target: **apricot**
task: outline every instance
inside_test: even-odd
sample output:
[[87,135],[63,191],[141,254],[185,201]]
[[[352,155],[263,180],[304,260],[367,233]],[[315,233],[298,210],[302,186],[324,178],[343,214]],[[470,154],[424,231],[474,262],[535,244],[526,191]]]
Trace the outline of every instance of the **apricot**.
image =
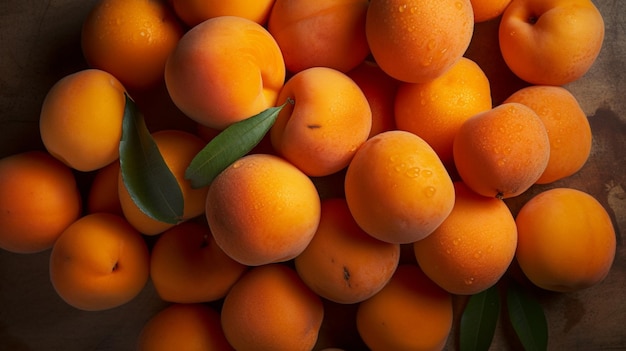
[[472,6],[474,17],[475,23],[483,22],[494,19],[502,15],[504,11],[511,2],[513,0],[470,0]]
[[519,103],[504,103],[484,112],[476,114],[464,122],[458,130],[453,143],[453,155],[456,168],[458,173],[465,184],[478,194],[489,197],[507,198],[514,197],[524,192],[537,181],[546,168],[550,153],[550,142],[545,126],[539,117],[531,108]]
[[163,78],[166,59],[174,49],[178,41],[182,37],[184,30],[175,14],[165,1],[125,0],[99,0],[94,5],[85,19],[81,31],[81,46],[83,54],[90,67],[97,68],[109,72],[122,82],[128,89],[140,90],[162,83]]
[[220,1],[192,0],[168,0],[178,17],[189,27],[193,27],[208,19],[221,16],[236,16],[245,18],[263,25],[267,24],[266,23],[275,0],[258,0],[254,1],[242,0]]
[[247,267],[235,261],[228,256],[217,246],[208,225],[193,221],[187,221],[167,230],[158,237],[151,251],[150,264],[150,276],[156,291],[162,300],[177,303],[197,303],[213,301],[223,298],[231,287],[245,271]]
[[235,260],[245,265],[254,266],[291,260],[301,253],[312,239],[318,226],[320,218],[320,198],[314,185],[308,177],[292,164],[280,157],[266,154],[250,154],[237,160],[218,175],[210,185],[206,201],[206,218],[216,242],[224,252]]
[[606,278],[614,261],[616,249],[616,234],[610,217],[600,202],[592,196],[581,190],[570,188],[555,188],[539,193],[526,202],[517,214],[516,221],[518,232],[518,240],[516,259],[525,275],[532,283],[544,289],[560,292],[573,292],[594,286]]
[[575,81],[584,75],[595,61],[601,49],[605,31],[603,17],[591,0],[517,0],[511,2],[502,15],[499,30],[499,42],[502,55],[508,67],[520,78],[532,84],[560,86]]
[[500,199],[478,195],[467,187],[463,182],[455,182],[455,203],[451,213],[431,235],[413,244],[416,259],[425,274],[437,284],[448,292],[458,295],[471,295],[484,291],[497,283],[507,270],[514,258],[517,242],[517,230],[514,217],[505,203]]
[[388,75],[373,61],[366,60],[356,67],[346,73],[361,89],[368,101],[372,116],[372,124],[368,139],[373,136],[382,132],[396,129],[394,117],[394,102],[397,90],[400,83]]
[[139,294],[149,280],[149,250],[143,238],[123,217],[107,213],[87,214],[71,224],[57,239],[50,254],[50,280],[56,292],[66,303],[80,310],[97,311],[114,308],[129,302]]
[[307,286],[317,294],[322,297],[335,302],[348,304],[361,302],[372,296],[383,288],[387,283],[398,265],[400,254],[400,244],[387,243],[376,239],[364,232],[356,223],[352,217],[345,200],[341,198],[322,200],[320,223],[313,239],[304,251],[294,259],[296,272]]
[[24,152],[4,157],[0,161],[0,248],[15,253],[33,253],[43,251],[51,248],[57,239],[68,226],[78,219],[82,212],[81,204],[82,200],[75,177],[70,168],[46,152],[36,150]]
[[312,1],[276,0],[269,16],[267,27],[269,31],[276,40],[283,54],[286,67],[288,71],[295,73],[311,67],[327,67],[346,72],[360,64],[370,54],[365,32],[365,21],[368,4],[368,0],[322,0]]
[[287,351],[312,350],[316,343],[324,315],[322,300],[308,288],[300,279],[294,270],[283,264],[268,264],[253,268],[244,275],[232,288],[224,300],[221,312],[221,322],[226,338],[236,350],[257,350]]
[[492,108],[492,103],[489,80],[478,64],[468,58],[462,57],[450,69],[440,76],[425,83],[402,83],[396,94],[394,108],[395,123],[398,129],[411,132],[421,137],[432,147],[448,169],[452,169],[454,165],[452,148],[454,137],[463,122],[478,113],[486,111]]
[[426,1],[412,0],[371,0],[366,17],[366,35],[372,56],[384,72],[401,81],[416,83],[421,83],[435,78],[442,74],[461,58],[468,47],[472,37],[474,22],[473,12],[470,0],[430,0]]
[[447,292],[434,283],[414,264],[400,264],[387,285],[377,294],[359,304],[356,317],[357,328],[359,335],[371,351],[393,350],[443,350],[451,330],[453,320],[452,295]]
[[213,308],[204,304],[180,304],[176,303],[168,306],[149,319],[142,329],[137,342],[137,351],[170,351],[174,350],[183,351],[224,351],[233,350],[224,335],[221,325],[219,312]]
[[351,213],[357,223],[365,232],[382,241],[394,243],[410,243],[424,238],[434,231],[451,212],[454,202],[454,189],[452,181],[443,164],[432,148],[421,138],[409,132],[397,130],[381,133],[367,140],[356,153],[349,165],[345,177],[345,197]]
[[278,101],[292,100],[294,104],[287,104],[280,112],[270,131],[271,142],[277,153],[296,166],[309,176],[324,176],[337,172],[346,167],[361,144],[368,138],[372,125],[371,111],[367,99],[357,84],[346,75],[337,70],[325,67],[313,67],[297,73],[286,82],[278,97]]
[[[180,130],[171,129],[167,130],[161,130],[151,134],[167,166],[176,179],[183,195],[184,210],[181,222],[200,216],[204,213],[204,203],[209,187],[193,188],[189,180],[185,179],[185,172],[192,160],[205,145],[204,141],[194,134]],[[128,220],[130,224],[143,234],[148,235],[157,235],[174,226],[174,224],[163,222],[153,218],[144,213],[131,198],[120,171],[118,177],[118,193],[124,217]]]
[[41,139],[48,152],[69,166],[80,171],[93,171],[103,167],[116,160],[119,156],[119,143],[122,132],[122,123],[125,106],[125,89],[118,79],[109,73],[98,69],[86,69],[68,75],[62,78],[53,85],[46,95],[41,107],[39,126]]
[[179,40],[178,44],[167,60],[165,68],[165,83],[172,100],[178,108],[193,120],[209,127],[221,130],[233,123],[255,115],[274,105],[285,80],[285,66],[282,54],[275,40],[266,29],[256,22],[238,16],[219,16],[205,21],[192,28]]
[[121,205],[118,193],[118,181],[120,169],[119,161],[116,160],[108,165],[96,171],[88,190],[87,195],[87,213],[106,212],[121,215],[123,215],[123,211]]
[[589,122],[586,115],[580,106],[575,96],[564,87],[550,86],[531,86],[518,90],[505,100],[505,102],[517,102],[526,105],[535,111],[546,127],[550,143],[550,154],[547,167],[535,183],[542,184],[550,183],[567,177],[577,172],[585,163],[589,157],[591,151],[592,133]]

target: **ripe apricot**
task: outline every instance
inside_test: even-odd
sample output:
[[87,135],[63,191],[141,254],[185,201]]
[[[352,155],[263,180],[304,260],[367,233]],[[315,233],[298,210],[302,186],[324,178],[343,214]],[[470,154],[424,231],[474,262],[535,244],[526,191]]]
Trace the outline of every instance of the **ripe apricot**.
[[345,200],[341,198],[322,200],[321,207],[321,216],[319,226],[312,240],[305,250],[295,258],[295,267],[298,274],[309,288],[322,297],[338,303],[358,303],[370,297],[379,291],[390,279],[398,264],[400,255],[400,245],[384,242],[374,238],[363,231],[356,223],[352,217]]
[[464,122],[458,130],[453,143],[453,155],[456,168],[462,180],[474,191],[481,195],[489,197],[509,198],[521,194],[536,182],[546,168],[550,153],[550,143],[546,129],[540,118],[531,108],[519,103],[505,103],[497,106],[492,109],[475,115]]
[[474,19],[475,23],[483,22],[494,19],[502,15],[504,11],[511,2],[513,0],[470,0],[472,7],[474,15]]
[[249,350],[287,351],[312,350],[317,340],[324,314],[322,300],[310,290],[300,279],[294,270],[283,264],[268,264],[253,268],[244,275],[232,288],[224,300],[221,312],[221,322],[226,338],[236,350],[244,351]]
[[[180,130],[168,129],[170,130],[161,130],[151,134],[167,166],[176,179],[183,195],[184,204],[183,221],[202,215],[204,211],[204,203],[209,187],[192,188],[190,181],[185,178],[185,172],[192,160],[205,145],[204,141],[194,134]],[[129,193],[120,170],[118,178],[118,194],[124,216],[137,230],[146,235],[156,235],[174,226],[174,224],[163,222],[148,216],[134,202]]]
[[197,122],[216,129],[223,129],[233,123],[255,115],[274,105],[285,80],[285,67],[282,54],[275,40],[266,29],[257,23],[241,17],[231,16],[219,16],[205,21],[186,32],[168,59],[165,68],[165,82],[172,100],[181,111]]
[[208,226],[194,221],[187,221],[167,230],[160,235],[151,250],[150,276],[156,291],[162,300],[179,303],[196,303],[214,301],[224,297],[231,287],[245,271],[246,267],[227,256],[217,245]]
[[124,115],[125,101],[125,88],[112,74],[96,69],[86,69],[68,75],[62,78],[53,85],[48,92],[42,104],[39,122],[40,135],[43,143],[48,152],[69,166],[80,171],[92,171],[103,167],[116,160],[119,156],[119,143],[122,132],[122,120]]
[[233,259],[246,265],[254,266],[293,259],[304,250],[311,240],[318,226],[320,218],[320,198],[312,181],[294,165],[279,157],[266,154],[250,154],[237,160],[218,175],[210,185],[206,201],[206,217],[217,244]]
[[123,213],[118,193],[118,180],[120,169],[119,161],[117,160],[98,170],[97,171],[89,187],[87,197],[87,213],[106,212],[121,215],[123,215]]
[[580,106],[575,96],[564,87],[550,86],[530,86],[514,92],[505,102],[517,102],[526,105],[535,111],[541,119],[547,131],[550,142],[550,154],[547,167],[535,183],[542,184],[550,183],[569,176],[578,171],[585,163],[590,155],[592,140],[592,132],[586,115]]
[[561,86],[579,79],[586,73],[595,61],[602,47],[605,29],[602,15],[591,0],[516,0],[511,2],[502,15],[499,28],[499,42],[502,55],[508,67],[520,78],[532,84]]
[[470,0],[431,0],[427,1],[409,0],[372,0],[367,11],[366,24],[366,36],[372,55],[383,71],[401,81],[418,83],[434,79],[449,69],[464,53],[468,47],[472,36],[474,21]]
[[294,73],[313,67],[327,67],[346,72],[360,64],[370,54],[365,33],[365,19],[368,6],[368,0],[320,0],[314,1],[276,0],[269,16],[267,27],[269,31],[276,40],[283,54],[287,70]]
[[393,243],[410,243],[423,238],[430,234],[449,215],[454,203],[454,188],[450,177],[441,161],[434,151],[423,139],[410,132],[395,130],[378,134],[365,142],[357,152],[348,167],[345,178],[345,197],[351,213],[359,226],[367,233],[380,240]]
[[84,20],[81,35],[81,45],[83,54],[89,66],[109,72],[116,77],[129,89],[142,89],[160,83],[162,79],[166,60],[183,34],[184,30],[173,11],[165,1],[127,0],[99,0],[94,6]]
[[260,24],[265,25],[275,0],[258,0],[254,1],[242,0],[220,1],[212,0],[213,1],[199,0],[168,0],[177,15],[187,26],[192,27],[208,19],[221,16],[236,16],[245,18],[251,20]]
[[470,295],[478,293],[496,284],[506,271],[514,258],[517,242],[517,231],[514,217],[505,203],[500,199],[478,195],[472,191],[462,182],[455,182],[455,203],[452,212],[431,235],[413,244],[414,252],[419,265],[427,276],[448,292],[459,295]]
[[271,142],[277,153],[296,166],[309,176],[325,176],[339,171],[347,166],[359,146],[368,138],[372,123],[371,112],[368,101],[358,85],[345,74],[337,70],[325,67],[314,67],[299,72],[288,80],[279,94],[278,101],[283,102],[290,98],[295,103],[286,105],[280,112],[270,131]]
[[0,248],[15,253],[33,253],[50,249],[62,232],[80,216],[82,211],[80,194],[75,177],[70,168],[49,154],[41,151],[27,151],[0,158]]
[[170,351],[174,350],[185,351],[224,351],[233,350],[224,335],[221,325],[219,313],[213,308],[204,304],[182,304],[174,303],[161,310],[144,325],[138,338],[137,351]]
[[442,350],[450,333],[453,319],[452,295],[442,289],[433,282],[415,264],[400,264],[387,285],[377,294],[359,304],[356,317],[357,329],[359,334],[371,351],[386,350]]
[[346,73],[361,89],[368,101],[372,116],[372,124],[369,137],[371,137],[382,132],[396,129],[394,117],[394,102],[397,90],[400,82],[387,75],[375,62],[367,60]]
[[601,282],[608,274],[614,260],[616,248],[616,234],[610,217],[600,202],[590,195],[580,190],[569,188],[555,188],[539,193],[524,204],[518,213],[516,219],[519,236],[516,257],[521,269],[531,282],[544,289],[560,292],[571,292],[591,287]]
[[135,298],[144,287],[149,277],[149,252],[143,237],[122,217],[107,213],[87,214],[70,225],[59,237],[53,246],[50,258],[50,280],[55,290],[64,301],[75,308],[88,311],[96,311],[110,309],[124,304]]
[[492,109],[492,104],[489,80],[479,66],[473,60],[463,57],[441,76],[424,83],[401,83],[395,98],[395,122],[398,129],[409,131],[423,138],[435,151],[445,165],[449,169],[454,166],[452,148],[454,137],[463,122],[474,115]]

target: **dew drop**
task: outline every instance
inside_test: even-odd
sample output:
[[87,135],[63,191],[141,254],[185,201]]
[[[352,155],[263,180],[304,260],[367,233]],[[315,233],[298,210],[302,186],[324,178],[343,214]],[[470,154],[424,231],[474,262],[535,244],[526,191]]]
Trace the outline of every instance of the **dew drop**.
[[474,281],[474,278],[472,277],[468,277],[470,278],[466,278],[464,281],[465,284],[468,285],[472,285]]
[[453,242],[452,242],[454,246],[458,246],[459,244],[459,239],[453,239]]
[[432,176],[433,174],[433,172],[432,171],[427,169],[428,170],[423,170],[422,175],[424,176],[422,177],[428,178]]
[[402,5],[401,4],[398,8],[398,11],[402,13],[403,12],[406,10],[407,6],[406,4]]
[[415,178],[419,176],[420,174],[420,168],[418,167],[412,167],[408,169],[407,170],[405,173],[408,177],[413,178]]
[[434,196],[436,192],[436,188],[432,186],[429,186],[424,189],[425,196],[429,198]]

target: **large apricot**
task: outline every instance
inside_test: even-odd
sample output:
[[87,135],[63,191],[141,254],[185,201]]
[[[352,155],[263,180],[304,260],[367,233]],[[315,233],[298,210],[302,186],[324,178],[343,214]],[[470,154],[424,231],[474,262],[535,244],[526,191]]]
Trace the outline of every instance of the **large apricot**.
[[217,176],[210,185],[206,201],[206,217],[215,240],[225,253],[237,261],[246,265],[254,266],[290,260],[294,258],[306,248],[316,231],[320,220],[320,198],[312,181],[296,167],[282,158],[267,154],[251,154],[236,161]]
[[453,144],[453,154],[455,166],[462,180],[474,191],[483,196],[505,198],[517,196],[525,191],[536,182],[547,167],[550,153],[550,142],[545,126],[539,117],[531,108],[519,103],[511,102],[497,106],[487,111],[474,115],[463,123],[457,132]]
[[447,70],[462,57],[469,45],[473,33],[474,19],[470,0],[372,0],[367,11],[366,24],[366,36],[372,55],[384,72],[401,81],[418,83],[427,81],[435,78]]
[[601,282],[608,274],[615,258],[616,246],[616,234],[610,217],[600,202],[588,193],[572,188],[555,188],[541,192],[532,198],[522,206],[516,217],[518,232],[518,242],[516,257],[521,269],[531,282],[544,289],[561,292],[571,292],[591,287]]
[[421,138],[409,132],[396,130],[381,133],[367,140],[357,152],[348,167],[345,178],[345,197],[351,213],[359,226],[366,232],[379,240],[395,243],[409,243],[422,239],[434,231],[451,212],[454,202],[454,189],[452,181],[443,164],[433,149]]
[[43,251],[51,248],[56,240],[68,226],[78,219],[82,212],[81,197],[75,177],[70,168],[46,152],[38,151],[27,151],[0,159],[0,248],[14,253],[31,253]]
[[259,351],[305,351],[312,350],[316,343],[324,315],[322,300],[308,288],[300,279],[294,270],[286,265],[276,263],[254,267],[243,276],[232,288],[224,300],[221,312],[221,322],[226,338],[236,350],[244,351],[248,350]]
[[368,138],[372,125],[371,111],[367,99],[357,84],[345,74],[337,70],[325,67],[313,67],[297,73],[287,81],[280,93],[279,101],[290,99],[295,103],[286,105],[280,113],[270,131],[271,142],[275,150],[282,156],[310,176],[324,176],[337,172],[346,167],[361,144]]
[[184,113],[197,122],[216,129],[223,129],[233,123],[257,114],[271,106],[275,105],[278,94],[284,83],[285,77],[285,68],[282,54],[275,40],[265,28],[251,20],[235,16],[219,16],[205,21],[190,29],[180,40],[177,46],[169,57],[165,67],[165,82],[172,100]]
[[346,72],[360,64],[369,55],[369,49],[365,33],[365,21],[368,4],[368,0],[318,0],[314,1],[276,0],[270,14],[267,27],[269,31],[276,40],[283,54],[287,70],[293,73],[312,67],[327,67]]

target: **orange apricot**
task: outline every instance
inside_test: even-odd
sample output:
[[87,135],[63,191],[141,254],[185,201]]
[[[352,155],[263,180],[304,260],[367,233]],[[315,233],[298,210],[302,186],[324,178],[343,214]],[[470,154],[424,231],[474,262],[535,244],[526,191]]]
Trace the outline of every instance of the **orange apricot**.
[[398,129],[409,131],[423,138],[435,151],[445,165],[449,169],[454,166],[452,148],[454,137],[463,122],[474,115],[492,108],[490,85],[489,81],[479,65],[470,59],[463,57],[442,75],[425,83],[401,83],[395,98],[395,122]]
[[255,115],[274,105],[285,80],[285,67],[282,54],[275,40],[265,28],[256,22],[238,16],[219,16],[205,21],[190,29],[180,40],[166,62],[165,71],[165,82],[172,100],[179,109],[192,119],[211,128],[222,129],[233,123]]
[[504,11],[511,2],[513,0],[470,0],[472,7],[474,15],[474,19],[475,23],[483,22],[494,19],[502,15]]
[[118,193],[118,178],[120,170],[120,166],[119,161],[115,161],[97,171],[89,187],[87,195],[87,213],[106,212],[121,215],[123,215],[123,211],[121,205]]
[[432,148],[421,138],[410,132],[396,130],[381,133],[367,140],[357,152],[347,168],[345,179],[345,197],[351,213],[358,224],[365,232],[380,240],[395,243],[410,243],[425,237],[434,231],[449,214],[454,204],[454,189],[452,181],[443,164]]
[[534,284],[544,289],[560,292],[570,292],[588,288],[600,283],[608,274],[615,258],[616,246],[616,234],[610,216],[599,201],[586,192],[571,188],[555,188],[539,193],[524,204],[517,215],[518,240],[516,259],[527,278]]
[[506,271],[514,258],[517,242],[517,231],[514,217],[504,201],[493,197],[487,197],[476,194],[462,182],[455,182],[455,202],[453,210],[440,226],[429,236],[413,244],[414,252],[419,265],[427,276],[448,292],[459,295],[470,295],[478,293],[496,284]]
[[182,304],[177,303],[167,306],[149,319],[142,329],[137,342],[137,351],[170,351],[174,350],[183,351],[224,351],[233,350],[224,335],[221,325],[220,316],[217,310],[204,304]]
[[150,276],[156,291],[162,300],[179,303],[196,303],[214,301],[224,297],[228,291],[244,272],[247,267],[233,260],[218,247],[208,226],[194,221],[187,221],[167,230],[158,237],[151,251]]
[[226,338],[235,349],[240,351],[251,350],[285,351],[312,350],[317,340],[324,314],[322,300],[310,290],[300,279],[294,270],[283,264],[268,264],[253,268],[244,275],[232,288],[224,300],[221,312],[221,322]]
[[361,89],[368,101],[372,116],[372,124],[369,137],[371,137],[382,132],[396,129],[394,117],[394,102],[399,82],[388,75],[383,71],[380,68],[375,62],[366,60],[356,67],[346,73]]
[[75,308],[88,311],[98,311],[118,307],[134,299],[145,286],[149,278],[149,253],[147,245],[142,236],[122,217],[107,213],[87,214],[70,225],[55,242],[50,255],[50,280],[55,290],[64,301]]
[[43,251],[51,248],[57,239],[68,226],[78,219],[82,212],[81,197],[75,177],[70,168],[49,154],[41,151],[27,151],[0,158],[0,248],[15,253],[33,253]]
[[279,94],[278,101],[283,102],[290,99],[295,103],[286,105],[280,112],[270,131],[271,142],[277,153],[296,166],[309,176],[325,176],[339,171],[347,166],[357,149],[368,137],[372,125],[371,111],[367,99],[357,84],[342,72],[326,67],[314,67],[299,72],[288,80]]
[[366,19],[366,36],[372,55],[384,72],[401,81],[418,83],[434,79],[449,69],[464,53],[468,47],[473,34],[474,19],[470,0],[431,0],[427,1],[409,0],[371,0],[368,9]]
[[368,6],[368,0],[322,0],[312,1],[276,0],[269,17],[267,26],[269,31],[276,40],[283,54],[287,70],[294,73],[313,67],[327,67],[346,72],[360,64],[370,54],[365,33],[365,19]]
[[190,27],[193,27],[208,19],[221,16],[236,16],[245,18],[263,25],[267,24],[266,23],[275,0],[257,0],[253,1],[243,0],[219,1],[214,0],[210,1],[202,0],[168,0],[178,17],[186,24]]
[[[192,133],[180,130],[168,129],[170,130],[161,130],[151,134],[167,166],[176,179],[183,195],[184,210],[181,222],[204,214],[204,203],[209,187],[193,188],[189,180],[185,179],[185,172],[192,160],[205,145],[204,140]],[[144,213],[135,203],[129,193],[120,171],[118,177],[118,194],[124,216],[137,230],[146,235],[156,235],[174,226],[174,224],[163,222],[153,218]]]
[[535,111],[542,121],[547,131],[550,142],[550,154],[547,167],[535,183],[542,184],[550,183],[569,176],[577,172],[585,163],[589,157],[591,151],[592,133],[589,122],[586,115],[580,106],[575,96],[564,87],[550,86],[530,86],[517,91],[507,98],[504,102],[517,102],[526,105]]
[[475,115],[464,122],[458,130],[453,143],[453,155],[456,168],[462,180],[474,191],[481,195],[489,197],[509,198],[519,195],[525,191],[537,181],[547,166],[550,153],[550,143],[546,129],[540,118],[531,108],[519,103],[505,103],[486,111]]
[[358,303],[372,296],[383,288],[388,282],[398,265],[400,254],[400,244],[387,243],[376,239],[364,232],[356,223],[352,217],[345,200],[341,198],[322,200],[321,207],[321,216],[319,226],[312,240],[304,251],[294,259],[296,270],[301,279],[318,295],[329,300],[340,303]]
[[400,264],[387,285],[377,294],[359,304],[356,317],[357,329],[359,334],[371,351],[393,350],[443,350],[451,330],[453,318],[452,295],[439,287],[426,276],[417,265],[409,264]]
[[119,143],[122,132],[122,122],[125,106],[125,88],[112,74],[96,69],[86,69],[68,75],[62,78],[53,85],[48,92],[42,104],[39,122],[40,135],[44,145],[48,152],[69,166],[80,171],[92,171],[103,167],[116,160],[119,156]]
[[142,89],[160,83],[163,79],[164,69],[167,58],[183,35],[184,31],[175,14],[165,1],[127,0],[98,0],[84,20],[81,35],[81,45],[83,54],[87,62],[91,67],[101,69],[109,72],[120,80],[128,89]]
[[320,198],[312,181],[294,165],[279,157],[267,154],[250,154],[237,160],[218,175],[210,185],[206,201],[206,218],[217,243],[228,256],[245,265],[254,266],[291,260],[303,251],[312,239],[318,226],[320,217]]
[[603,16],[591,0],[517,0],[511,2],[502,15],[499,28],[499,42],[502,55],[508,67],[520,78],[532,84],[541,85],[564,85],[580,78],[586,73],[595,61],[601,50],[605,32]]

